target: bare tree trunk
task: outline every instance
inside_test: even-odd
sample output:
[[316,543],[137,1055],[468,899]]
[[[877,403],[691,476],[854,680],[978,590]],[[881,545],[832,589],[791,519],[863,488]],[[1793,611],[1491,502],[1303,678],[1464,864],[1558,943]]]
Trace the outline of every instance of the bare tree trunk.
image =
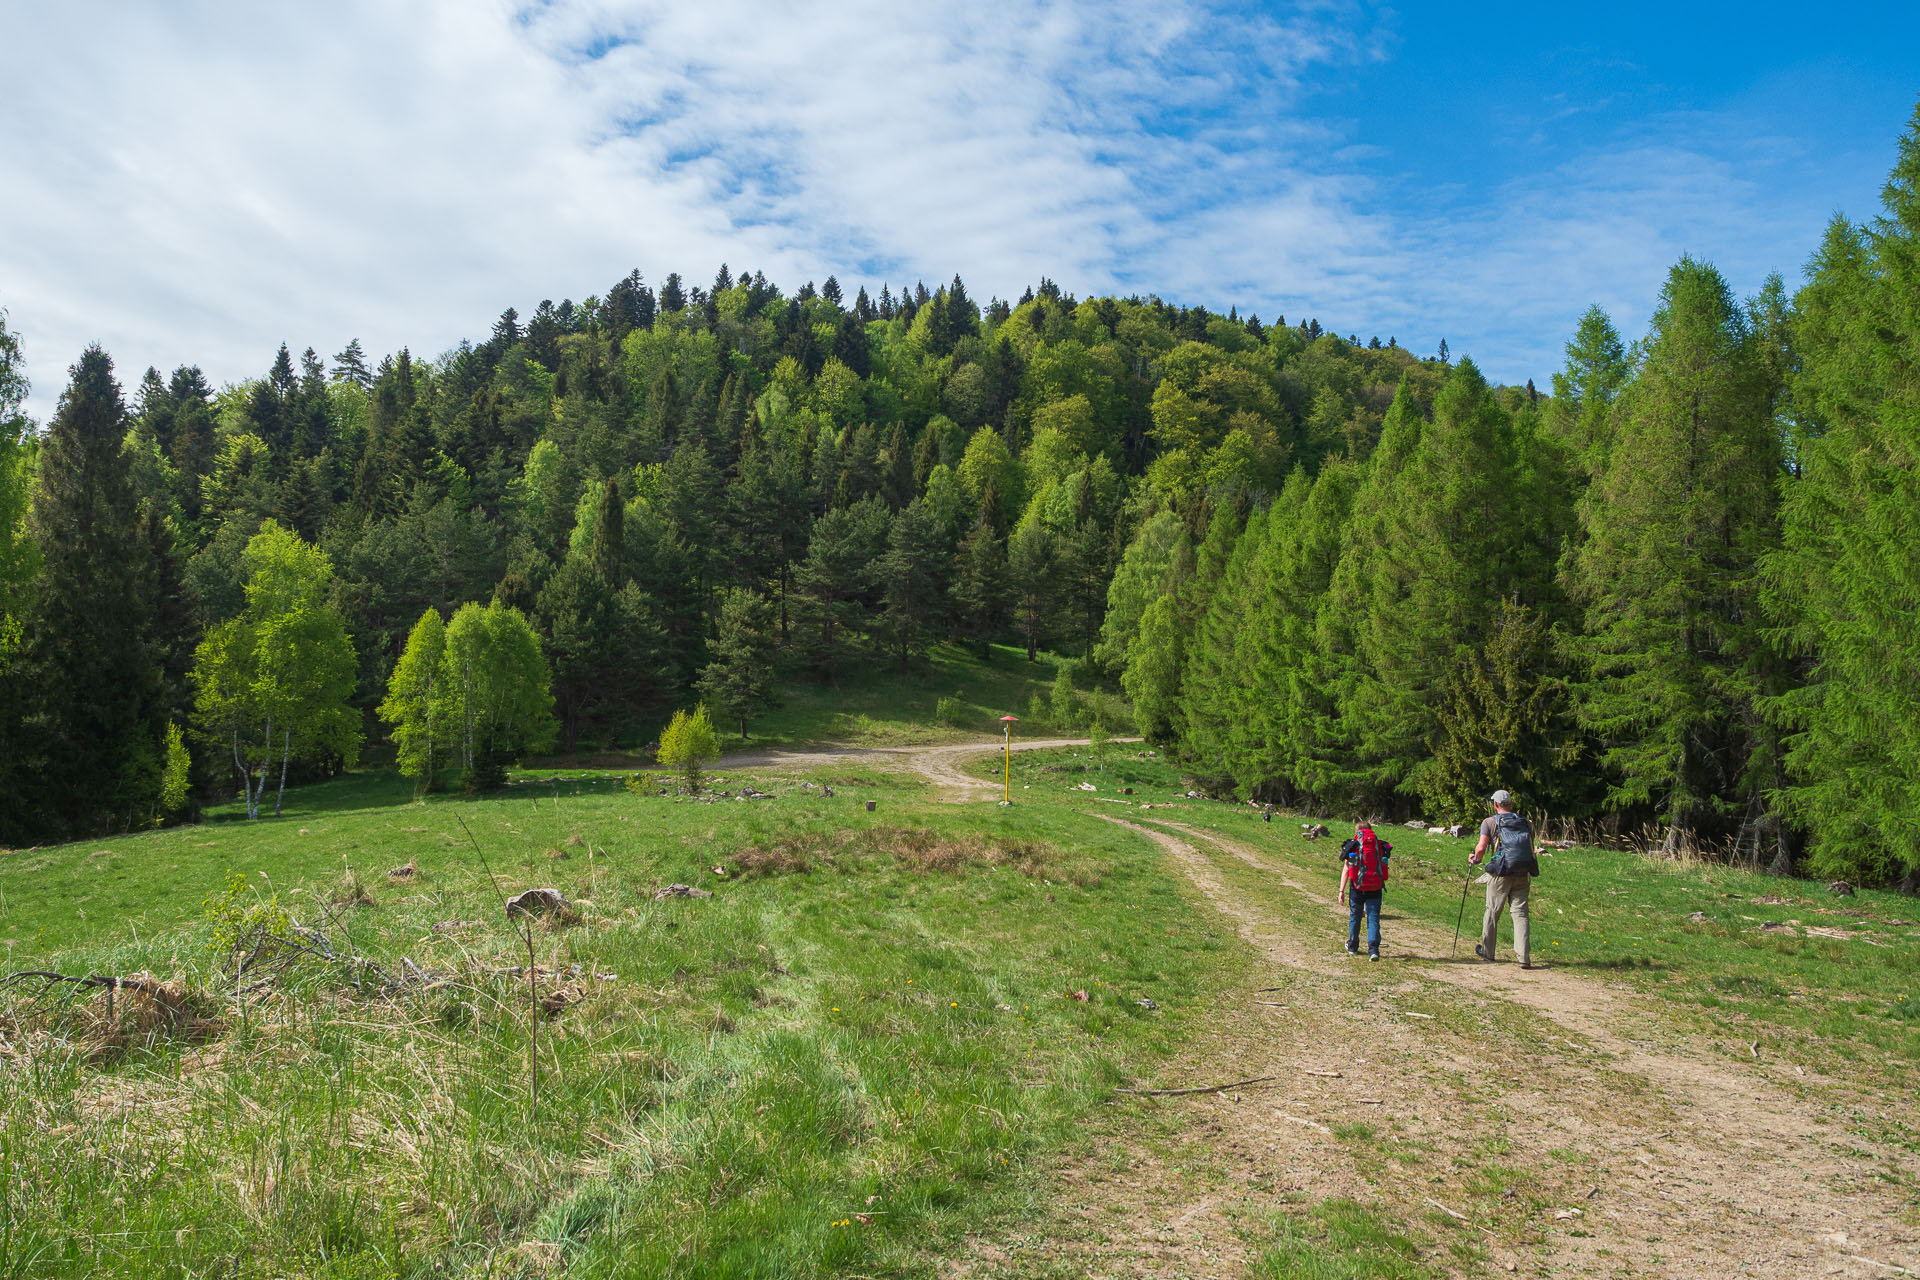
[[290,729],[283,731],[283,744],[282,763],[276,800],[275,815],[277,819],[281,814],[290,748]]
[[[232,740],[233,755],[236,771],[242,784],[243,797],[250,802],[251,794],[250,775],[242,759],[238,744],[238,734],[237,728],[233,731]],[[250,803],[248,809],[248,816],[251,817]]]

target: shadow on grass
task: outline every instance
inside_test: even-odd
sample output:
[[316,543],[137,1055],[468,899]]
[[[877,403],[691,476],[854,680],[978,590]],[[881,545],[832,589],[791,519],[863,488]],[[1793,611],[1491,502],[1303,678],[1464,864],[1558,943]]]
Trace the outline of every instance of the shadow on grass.
[[[390,769],[358,771],[332,780],[288,788],[278,821],[401,806],[419,799],[429,806],[502,801],[542,800],[555,795],[565,799],[582,793],[611,794],[623,785],[616,777],[575,779],[539,778],[520,780],[504,789],[472,795],[454,791],[436,792],[417,798],[413,781]],[[202,823],[213,827],[247,823],[242,803],[236,801],[209,809],[203,814]],[[262,802],[262,821],[274,821],[272,802]]]
[[1560,967],[1571,969],[1584,969],[1605,972],[1672,972],[1674,965],[1648,957],[1622,956],[1618,957],[1577,960],[1564,960],[1559,962]]

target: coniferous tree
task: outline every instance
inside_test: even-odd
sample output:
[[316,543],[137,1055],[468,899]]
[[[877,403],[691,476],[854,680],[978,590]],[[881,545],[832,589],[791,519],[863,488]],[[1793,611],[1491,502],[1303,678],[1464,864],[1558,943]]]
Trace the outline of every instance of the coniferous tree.
[[948,554],[935,518],[924,502],[917,500],[894,515],[888,534],[886,551],[875,565],[875,575],[885,601],[880,626],[901,670],[906,671],[910,658],[924,647],[927,637],[937,624],[948,598]]
[[127,826],[155,811],[163,762],[160,753],[166,722],[162,675],[152,636],[154,566],[151,547],[141,530],[124,450],[129,416],[107,355],[91,346],[75,365],[38,453],[37,480],[26,528],[42,559],[24,629],[25,646],[9,679],[19,681],[24,722],[8,735],[15,769],[11,829],[1,839],[92,832]]
[[1586,478],[1598,471],[1607,453],[1612,404],[1631,374],[1623,345],[1607,313],[1596,305],[1583,314],[1575,335],[1565,346],[1566,368],[1553,376],[1552,431],[1577,460]]
[[715,637],[709,649],[713,660],[701,671],[700,692],[726,719],[738,721],[742,740],[746,738],[749,720],[777,705],[774,694],[774,637],[770,602],[758,592],[733,588],[722,599]]
[[1313,479],[1301,502],[1287,505],[1298,510],[1298,519],[1270,518],[1268,545],[1251,580],[1265,593],[1251,612],[1245,632],[1244,668],[1254,674],[1246,723],[1248,750],[1235,778],[1249,792],[1278,789],[1283,796],[1330,800],[1342,794],[1342,784],[1351,774],[1348,739],[1339,717],[1340,678],[1351,670],[1323,645],[1341,631],[1334,624],[1331,589],[1346,547],[1346,536],[1362,481],[1360,469],[1343,460],[1333,460]]
[[953,592],[956,616],[962,633],[978,641],[983,659],[990,656],[992,639],[1004,629],[1008,616],[1009,590],[1005,545],[983,518],[977,522],[961,543],[957,553]]
[[[1231,548],[1210,592],[1189,591],[1188,605],[1194,616],[1184,657],[1183,694],[1175,726],[1182,756],[1216,783],[1233,779],[1240,725],[1249,708],[1243,705],[1242,692],[1249,673],[1239,663],[1241,637],[1258,590],[1255,573],[1267,541],[1268,512],[1252,512],[1243,530],[1225,508],[1216,514],[1214,528],[1232,531]],[[1204,567],[1210,553],[1218,554],[1219,546],[1203,549],[1201,577],[1211,572]]]
[[1531,813],[1566,813],[1564,802],[1575,798],[1567,784],[1582,747],[1569,688],[1559,669],[1554,641],[1543,614],[1509,600],[1500,603],[1483,649],[1462,648],[1438,692],[1429,740],[1431,759],[1418,773],[1419,793],[1430,821],[1470,822],[1484,815],[1486,797],[1494,788],[1508,788]]
[[1122,684],[1133,703],[1136,728],[1149,743],[1166,744],[1172,741],[1176,726],[1181,673],[1184,659],[1184,638],[1180,630],[1177,606],[1173,595],[1162,595],[1151,602],[1143,615],[1128,665],[1122,676]]
[[1611,448],[1580,510],[1585,537],[1568,566],[1567,587],[1584,611],[1584,634],[1577,646],[1587,668],[1579,688],[1581,720],[1597,737],[1613,781],[1609,802],[1620,807],[1646,806],[1667,825],[1669,850],[1716,830],[1759,789],[1747,772],[1751,747],[1750,717],[1762,642],[1754,597],[1756,563],[1776,536],[1775,510],[1781,451],[1762,370],[1746,321],[1717,270],[1685,258],[1670,272],[1636,376],[1615,403]]
[[350,341],[345,348],[333,356],[334,368],[331,374],[333,381],[357,386],[364,390],[372,385],[372,372],[366,361],[364,349],[356,337]]
[[1095,651],[1096,660],[1110,669],[1123,669],[1128,661],[1129,649],[1149,603],[1167,590],[1167,579],[1178,545],[1185,537],[1179,517],[1170,509],[1164,509],[1143,522],[1115,569],[1109,584],[1101,640]]
[[867,594],[875,565],[885,544],[889,526],[884,505],[873,499],[858,506],[835,508],[815,522],[804,564],[799,567],[795,584],[804,611],[805,647],[816,671],[829,683],[836,682],[846,658],[847,633],[863,631],[869,614]]
[[1883,193],[1884,214],[1866,227],[1834,219],[1794,305],[1798,367],[1791,386],[1800,428],[1793,445],[1801,476],[1786,486],[1781,547],[1765,559],[1765,606],[1779,625],[1782,641],[1804,664],[1804,684],[1771,700],[1769,715],[1788,732],[1786,763],[1793,779],[1781,798],[1810,834],[1810,864],[1822,873],[1900,884],[1908,893],[1920,890],[1920,720],[1913,701],[1920,684],[1920,643],[1913,621],[1920,613],[1920,570],[1913,553],[1915,530],[1920,528],[1920,113],[1916,108]]
[[1052,538],[1038,521],[1023,524],[1009,539],[1008,570],[1017,632],[1026,646],[1028,662],[1035,662],[1038,649],[1048,639],[1055,598],[1055,573],[1056,561]]

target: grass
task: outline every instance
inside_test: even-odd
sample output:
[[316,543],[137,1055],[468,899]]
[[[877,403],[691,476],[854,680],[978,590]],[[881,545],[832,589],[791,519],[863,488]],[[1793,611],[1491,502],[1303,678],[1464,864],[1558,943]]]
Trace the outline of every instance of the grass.
[[[101,995],[9,987],[0,1014],[13,1069],[0,1079],[0,1148],[13,1175],[0,1205],[0,1274],[409,1276],[430,1274],[715,1275],[932,1274],[938,1251],[989,1212],[1031,1200],[1039,1162],[1073,1139],[1076,1118],[1175,1050],[1192,1031],[1179,1016],[1233,961],[1224,935],[1195,913],[1144,841],[1068,812],[934,806],[905,778],[875,775],[830,799],[766,777],[778,801],[695,803],[588,783],[529,787],[492,800],[406,803],[403,783],[361,776],[298,791],[281,821],[207,826],[0,858],[14,968],[168,976],[204,1015],[194,1032],[121,1009],[108,1028]],[[437,979],[382,995],[354,967],[298,956],[255,991],[213,947],[205,909],[230,869],[241,874],[240,910],[277,904],[308,925],[334,914],[333,941],[399,973],[402,955]],[[538,1025],[541,1094],[529,1096],[526,977],[492,972],[525,959],[459,819],[473,829],[504,892],[550,883],[574,901],[581,924],[533,932],[544,994],[565,1005]],[[333,907],[350,864],[373,904]],[[677,882],[709,889],[714,897],[653,899],[654,886]],[[416,875],[393,883],[385,871],[410,862]]]
[[1250,1274],[1263,1280],[1434,1280],[1442,1274],[1420,1261],[1420,1250],[1401,1225],[1350,1199],[1337,1198],[1300,1212],[1275,1214],[1256,1237],[1261,1250]]

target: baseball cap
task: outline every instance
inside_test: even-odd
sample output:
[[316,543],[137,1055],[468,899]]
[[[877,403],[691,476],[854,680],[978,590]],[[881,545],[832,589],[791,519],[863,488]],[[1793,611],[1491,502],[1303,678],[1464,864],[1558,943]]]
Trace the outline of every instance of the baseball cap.
[[1489,798],[1490,802],[1496,805],[1504,805],[1511,806],[1513,798],[1510,792],[1504,789],[1494,790]]

